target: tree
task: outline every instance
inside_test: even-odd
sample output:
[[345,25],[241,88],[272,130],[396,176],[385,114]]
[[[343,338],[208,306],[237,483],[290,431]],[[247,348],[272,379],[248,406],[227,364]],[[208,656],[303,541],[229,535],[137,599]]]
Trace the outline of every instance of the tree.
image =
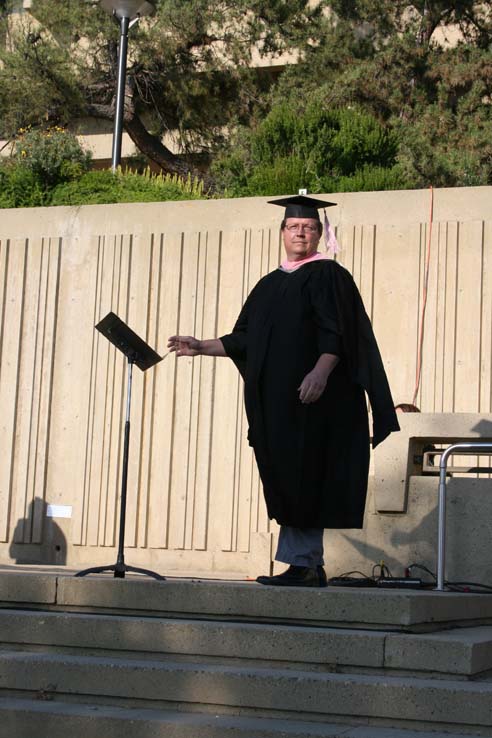
[[[325,20],[325,33],[320,43],[308,49],[300,64],[287,70],[272,93],[272,102],[291,100],[298,105],[315,95],[324,108],[355,106],[372,113],[385,126],[396,133],[401,143],[397,157],[405,174],[405,180],[417,187],[429,185],[446,186],[477,184],[492,184],[492,57],[490,46],[492,39],[491,3],[427,1],[414,3],[380,0],[335,1],[331,4],[336,13]],[[450,24],[463,35],[453,47],[439,46],[432,35],[439,26],[450,32]]]
[[374,43],[380,47],[386,43],[387,39],[397,34],[411,33],[418,44],[428,46],[431,42],[433,34],[439,26],[445,27],[456,26],[466,41],[487,48],[490,41],[491,24],[492,22],[490,2],[478,2],[474,0],[458,0],[454,3],[449,0],[417,0],[413,2],[406,0],[335,0],[329,4],[339,20],[363,28],[365,34],[372,36]]
[[[162,141],[163,134],[172,133],[184,154],[199,150],[209,151],[223,140],[225,127],[235,122],[246,122],[261,90],[261,79],[249,66],[253,44],[257,45],[261,53],[275,54],[303,43],[316,41],[322,6],[311,8],[308,0],[225,0],[217,4],[202,0],[158,0],[156,15],[139,23],[131,32],[125,104],[124,127],[140,151],[167,171],[183,174],[194,168],[175,154]],[[66,124],[79,116],[113,120],[117,62],[118,28],[96,2],[81,0],[33,0],[31,13],[37,22],[25,21],[16,31],[10,23],[10,43],[0,54],[0,102],[2,135],[12,137],[21,126],[45,124]]]

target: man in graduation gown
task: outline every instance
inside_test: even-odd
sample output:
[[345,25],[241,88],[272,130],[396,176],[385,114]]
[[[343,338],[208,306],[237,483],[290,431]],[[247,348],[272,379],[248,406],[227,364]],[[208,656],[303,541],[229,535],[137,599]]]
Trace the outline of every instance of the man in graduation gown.
[[286,208],[281,228],[287,258],[280,267],[260,280],[247,298],[232,332],[218,339],[200,340],[190,336],[174,336],[169,339],[170,350],[180,355],[228,356],[235,362],[245,382],[245,405],[249,425],[248,440],[254,451],[263,485],[268,514],[280,524],[280,532],[276,560],[289,564],[289,568],[279,576],[258,576],[258,583],[279,586],[325,586],[326,577],[323,567],[323,532],[325,528],[361,528],[363,523],[369,464],[369,434],[366,392],[370,400],[373,418],[373,447],[391,432],[399,429],[392,399],[378,347],[358,290],[349,272],[317,249],[322,232],[318,208],[332,205],[303,195],[271,202]]

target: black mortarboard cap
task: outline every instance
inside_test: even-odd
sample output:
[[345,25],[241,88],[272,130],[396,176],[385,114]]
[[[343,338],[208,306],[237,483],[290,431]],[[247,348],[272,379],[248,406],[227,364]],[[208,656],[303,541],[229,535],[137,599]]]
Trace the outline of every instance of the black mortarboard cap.
[[332,202],[326,201],[303,195],[297,195],[270,201],[267,203],[280,206],[285,208],[284,219],[293,217],[296,218],[312,218],[320,221],[318,208],[324,208],[333,206],[337,204]]

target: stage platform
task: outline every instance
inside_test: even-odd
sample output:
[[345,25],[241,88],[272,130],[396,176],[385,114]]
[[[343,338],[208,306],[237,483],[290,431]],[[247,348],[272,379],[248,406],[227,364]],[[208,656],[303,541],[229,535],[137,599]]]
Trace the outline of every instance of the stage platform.
[[76,579],[70,572],[39,567],[5,568],[0,571],[0,736],[7,738],[217,738],[315,738],[420,738],[467,735],[492,736],[492,595],[420,591],[332,588],[314,589],[264,587],[253,582],[170,578],[162,583],[137,575],[118,580],[107,574]]

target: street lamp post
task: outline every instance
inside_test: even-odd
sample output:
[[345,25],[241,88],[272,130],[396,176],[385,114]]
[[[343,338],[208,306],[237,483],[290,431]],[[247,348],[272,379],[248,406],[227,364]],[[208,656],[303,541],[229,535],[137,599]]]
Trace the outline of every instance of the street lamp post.
[[111,14],[120,25],[120,39],[118,57],[118,69],[116,101],[112,150],[112,169],[114,173],[121,162],[121,151],[123,127],[125,87],[127,59],[128,35],[129,29],[143,16],[152,14],[155,10],[154,3],[147,0],[101,0],[101,5],[105,11]]

